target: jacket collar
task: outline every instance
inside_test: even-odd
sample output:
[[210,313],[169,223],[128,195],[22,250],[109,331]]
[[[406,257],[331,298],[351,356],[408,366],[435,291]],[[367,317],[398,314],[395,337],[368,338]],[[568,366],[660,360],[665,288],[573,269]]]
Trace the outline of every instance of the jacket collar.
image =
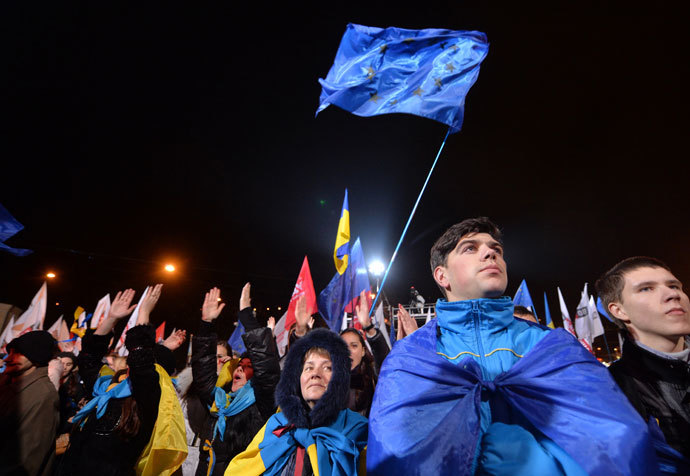
[[678,359],[666,358],[655,354],[637,345],[633,339],[626,335],[624,339],[622,360],[634,365],[631,366],[640,371],[644,368],[646,372],[650,372],[656,375],[660,379],[668,382],[672,382],[688,384],[690,377],[690,366],[686,363]]
[[444,330],[459,332],[466,328],[474,327],[478,321],[481,330],[492,331],[499,330],[511,324],[515,319],[513,313],[514,308],[512,300],[506,296],[498,298],[487,298],[450,302],[440,298],[436,304],[436,311],[439,327]]
[[16,379],[12,381],[12,385],[18,393],[20,392],[38,380],[42,378],[48,378],[48,366],[41,366],[43,367],[38,367],[32,372],[27,375],[23,375]]

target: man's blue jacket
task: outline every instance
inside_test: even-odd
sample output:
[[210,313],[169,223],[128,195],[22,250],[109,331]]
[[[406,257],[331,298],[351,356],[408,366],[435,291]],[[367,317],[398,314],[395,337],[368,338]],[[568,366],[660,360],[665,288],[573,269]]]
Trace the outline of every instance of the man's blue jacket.
[[499,299],[481,299],[449,303],[441,299],[436,306],[437,318],[397,344],[384,362],[378,382],[371,412],[367,459],[367,474],[380,475],[400,474],[413,475],[533,474],[606,475],[658,474],[657,464],[645,424],[601,364],[572,336],[562,329],[554,330],[514,318],[512,300],[504,297]]

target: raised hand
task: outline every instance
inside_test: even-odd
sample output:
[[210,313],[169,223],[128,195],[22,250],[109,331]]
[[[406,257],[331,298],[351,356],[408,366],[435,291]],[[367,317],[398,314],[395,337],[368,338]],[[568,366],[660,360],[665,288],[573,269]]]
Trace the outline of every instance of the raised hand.
[[175,330],[169,337],[165,339],[162,345],[173,351],[180,347],[186,339],[186,330]]
[[297,300],[295,308],[295,315],[296,323],[295,334],[300,337],[304,336],[307,332],[313,325],[314,321],[307,309],[306,297],[302,294]]
[[155,307],[160,297],[163,284],[159,283],[149,289],[148,293],[142,298],[140,302],[136,325],[149,324],[150,313]]
[[221,303],[219,306],[220,291],[216,286],[206,293],[203,305],[202,306],[202,320],[207,322],[211,322],[217,318],[225,306],[225,303]]
[[111,305],[107,318],[118,320],[131,314],[135,308],[136,304],[130,306],[135,293],[133,289],[130,288],[123,291],[118,292]]
[[[371,324],[371,320],[369,316],[369,309],[368,302],[366,296],[366,291],[363,290],[360,294],[359,298],[359,302],[355,308],[355,312],[358,320],[362,328],[368,328]],[[366,333],[373,337],[377,331],[374,329],[372,329]]]
[[416,319],[412,318],[408,312],[404,308],[400,303],[398,315],[399,321],[399,332],[402,327],[403,337],[409,336],[418,329],[418,325]]
[[273,333],[273,330],[274,332],[276,322],[275,318],[276,317],[270,316],[267,321],[267,327],[271,329]]
[[248,281],[243,287],[241,293],[239,305],[240,310],[247,309],[245,308],[251,307],[251,299],[250,297],[251,285]]

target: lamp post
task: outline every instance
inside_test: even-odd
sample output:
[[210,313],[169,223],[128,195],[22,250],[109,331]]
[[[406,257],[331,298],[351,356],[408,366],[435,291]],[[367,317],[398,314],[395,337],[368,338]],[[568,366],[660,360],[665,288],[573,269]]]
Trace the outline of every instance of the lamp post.
[[376,293],[378,294],[379,291],[380,277],[385,270],[385,265],[379,260],[375,260],[370,264],[368,269],[370,273],[376,277]]

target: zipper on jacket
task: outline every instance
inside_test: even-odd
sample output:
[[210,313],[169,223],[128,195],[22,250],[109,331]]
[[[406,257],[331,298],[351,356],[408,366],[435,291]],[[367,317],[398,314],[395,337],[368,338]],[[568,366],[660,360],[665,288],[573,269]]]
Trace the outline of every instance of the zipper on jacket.
[[479,355],[479,361],[482,373],[483,380],[487,378],[487,374],[485,368],[485,354],[482,343],[482,338],[480,330],[480,314],[479,303],[476,301],[472,301],[472,311],[473,321],[475,329],[475,333],[477,344],[477,352]]

